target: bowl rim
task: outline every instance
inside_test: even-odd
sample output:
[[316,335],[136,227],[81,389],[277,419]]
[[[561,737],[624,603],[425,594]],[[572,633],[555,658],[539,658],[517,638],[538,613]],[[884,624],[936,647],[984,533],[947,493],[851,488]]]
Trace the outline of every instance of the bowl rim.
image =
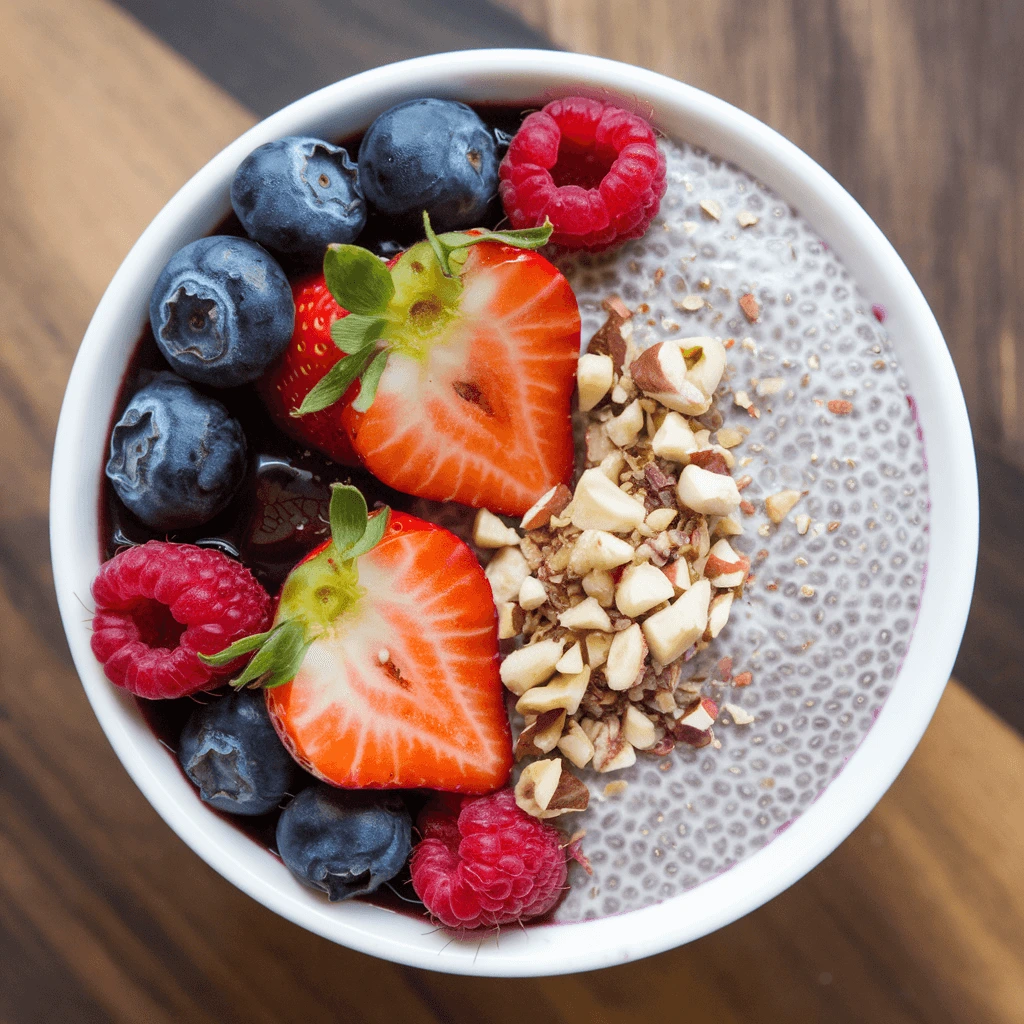
[[[194,851],[229,881],[284,918],[340,944],[399,963],[451,973],[491,976],[534,976],[577,972],[631,961],[686,943],[730,923],[782,892],[832,852],[873,808],[908,760],[933,714],[949,677],[967,618],[978,552],[978,499],[974,453],[966,407],[948,350],[926,300],[895,250],[869,216],[831,176],[793,144],[752,116],[703,91],[660,74],[604,58],[546,50],[494,49],[435,54],[370,69],[304,97],[252,127],[199,170],[154,218],[125,258],[95,310],[72,369],[60,415],[52,465],[50,513],[51,554],[59,608],[74,661],[95,714],[122,764],[159,814]],[[89,435],[89,423],[112,407],[95,397],[113,394],[124,366],[113,374],[103,361],[112,341],[139,319],[125,313],[168,256],[218,204],[227,212],[226,182],[247,152],[271,138],[307,131],[340,116],[371,116],[399,99],[419,95],[449,95],[474,100],[565,94],[569,90],[626,98],[687,125],[687,138],[750,171],[797,208],[841,254],[857,284],[884,298],[896,338],[919,408],[920,425],[933,453],[927,469],[931,504],[930,549],[943,551],[942,561],[929,557],[918,618],[898,680],[873,725],[842,771],[809,807],[772,841],[722,874],[651,907],[597,920],[510,930],[498,944],[450,943],[419,920],[365,904],[328,905],[290,879],[282,865],[268,882],[265,850],[254,859],[249,841],[198,803],[182,799],[184,782],[173,760],[159,750],[168,767],[152,758],[154,738],[140,723],[139,713],[106,679],[91,653],[79,599],[99,563],[98,550],[80,551],[87,524],[98,548],[96,465],[106,443]]]

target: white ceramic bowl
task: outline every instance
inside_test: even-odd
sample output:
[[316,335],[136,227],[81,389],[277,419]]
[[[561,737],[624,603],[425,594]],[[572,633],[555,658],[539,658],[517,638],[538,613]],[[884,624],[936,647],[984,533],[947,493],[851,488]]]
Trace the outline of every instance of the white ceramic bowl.
[[[285,918],[341,944],[391,960],[442,971],[482,975],[538,975],[570,972],[626,962],[690,941],[738,918],[780,893],[828,855],[866,816],[905,764],[929,722],[952,667],[967,616],[975,568],[978,524],[976,476],[970,428],[955,372],[935,319],[901,259],[860,206],[815,162],[767,126],[719,99],[658,74],[603,59],[545,51],[493,50],[435,55],[374,69],[307,96],[252,128],[202,168],[160,212],[129,253],[100,302],[74,364],[61,412],[53,463],[51,543],[57,597],[74,660],[98,719],[126,769],[162,817],[193,850],[230,881]],[[859,285],[885,306],[900,361],[917,404],[930,459],[931,551],[943,553],[930,561],[915,631],[899,677],[876,722],[841,774],[780,837],[727,872],[675,898],[625,915],[582,923],[506,930],[499,944],[452,943],[425,922],[357,901],[334,906],[296,883],[281,863],[201,805],[173,761],[144,723],[131,698],[108,683],[91,652],[78,598],[86,598],[98,564],[100,484],[111,414],[123,373],[145,318],[152,285],[168,257],[183,244],[210,231],[229,209],[229,183],[238,164],[254,147],[289,133],[336,138],[364,128],[380,112],[401,100],[424,95],[521,104],[582,91],[626,99],[651,111],[658,128],[742,166],[798,209],[835,248]]]

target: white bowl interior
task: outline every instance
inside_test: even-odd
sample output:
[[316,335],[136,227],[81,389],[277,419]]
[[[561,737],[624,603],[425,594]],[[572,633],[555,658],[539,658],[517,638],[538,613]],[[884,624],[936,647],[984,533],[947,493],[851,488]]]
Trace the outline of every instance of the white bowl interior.
[[[221,874],[274,911],[334,941],[390,960],[438,970],[480,975],[532,975],[562,973],[624,962],[682,944],[728,923],[781,892],[831,852],[870,811],[909,758],[933,713],[953,664],[968,612],[977,551],[977,489],[971,434],[959,384],[934,317],[902,261],[867,215],[825,171],[777,133],[720,100],[663,76],[603,59],[542,51],[504,50],[436,55],[371,70],[308,96],[251,129],[203,168],[162,210],[129,253],[98,307],[75,362],[62,409],[53,464],[51,541],[58,600],[76,666],[101,725],[129,773],[171,828]],[[404,99],[425,95],[529,105],[555,95],[580,92],[614,98],[650,115],[667,135],[692,143],[744,168],[797,208],[838,253],[858,285],[884,305],[902,370],[910,384],[929,452],[927,484],[931,500],[931,549],[944,554],[929,563],[918,621],[899,676],[873,727],[840,776],[776,839],[720,876],[669,900],[622,916],[503,932],[500,943],[452,942],[421,919],[354,902],[334,906],[297,884],[281,863],[203,806],[127,696],[109,684],[89,650],[89,632],[79,613],[99,563],[100,483],[111,413],[128,359],[147,315],[149,292],[164,263],[179,246],[211,230],[229,209],[228,188],[235,168],[251,149],[281,135],[300,133],[333,138],[361,130],[382,110]]]

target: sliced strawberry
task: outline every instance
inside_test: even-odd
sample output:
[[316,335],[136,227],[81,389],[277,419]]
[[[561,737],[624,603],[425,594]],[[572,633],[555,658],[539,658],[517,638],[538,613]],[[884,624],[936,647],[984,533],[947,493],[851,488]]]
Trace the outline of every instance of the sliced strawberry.
[[293,294],[296,313],[293,337],[284,352],[258,381],[256,387],[275,425],[294,440],[320,450],[338,462],[347,465],[357,465],[358,461],[348,436],[339,419],[344,400],[333,408],[298,417],[293,415],[310,391],[343,356],[332,340],[330,330],[332,323],[348,314],[334,299],[321,274],[293,283]]
[[[518,233],[453,233],[435,237],[426,222],[428,238],[400,255],[389,272],[369,254],[353,246],[331,247],[324,265],[334,296],[357,315],[334,329],[335,343],[351,354],[308,396],[300,413],[338,409],[360,461],[378,478],[398,490],[437,501],[450,501],[520,516],[549,488],[569,479],[574,461],[570,409],[579,352],[580,320],[575,297],[565,277],[542,256],[525,248],[544,244],[550,228]],[[348,384],[361,373],[360,389],[354,399]]]
[[331,505],[332,538],[295,567],[282,589],[273,630],[221,652],[220,660],[261,647],[237,682],[267,684],[267,707],[283,742],[302,766],[326,782],[348,788],[424,788],[472,793],[488,792],[506,784],[512,763],[512,744],[499,676],[496,614],[488,582],[471,549],[446,530],[411,516],[384,511],[368,519],[360,496],[362,527],[345,529],[346,503],[352,505],[354,488],[336,486]]

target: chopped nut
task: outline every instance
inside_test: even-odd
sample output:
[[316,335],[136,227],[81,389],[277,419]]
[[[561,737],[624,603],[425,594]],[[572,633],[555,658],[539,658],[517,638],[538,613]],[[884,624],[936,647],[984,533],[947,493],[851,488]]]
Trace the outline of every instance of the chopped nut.
[[626,459],[624,453],[620,450],[616,449],[605,456],[600,462],[598,467],[603,474],[606,475],[613,484],[618,485],[620,475],[624,470],[626,466]]
[[769,496],[765,500],[765,509],[770,520],[776,524],[781,523],[797,503],[802,496],[800,491],[788,489]]
[[577,373],[578,405],[581,412],[590,411],[601,401],[612,387],[614,370],[612,358],[608,355],[589,352],[579,357]]
[[685,342],[664,341],[647,348],[630,366],[630,372],[635,383],[640,390],[669,409],[690,415],[700,415],[709,409],[711,399],[689,376],[682,346]]
[[561,753],[576,767],[582,769],[590,762],[594,753],[594,746],[590,739],[575,720],[570,720],[567,724],[564,733],[558,741],[557,746]]
[[518,599],[520,607],[527,611],[531,611],[543,605],[548,599],[546,588],[541,581],[532,576],[527,576],[523,581],[520,588]]
[[555,667],[558,673],[569,675],[574,675],[583,671],[584,664],[582,654],[581,644],[576,641],[563,655]]
[[732,682],[734,687],[741,688],[751,685],[753,678],[751,672],[747,671],[734,676]]
[[661,664],[669,664],[681,655],[702,636],[707,625],[709,607],[711,596],[711,583],[704,578],[695,583],[668,607],[648,617],[643,624],[642,629],[651,652]]
[[709,403],[720,383],[726,367],[726,351],[721,339],[701,336],[682,339],[677,343],[687,359],[691,361],[698,350],[700,354],[687,371],[687,379],[703,393]]
[[606,431],[610,439],[621,448],[628,448],[635,443],[644,425],[644,417],[643,410],[638,400],[634,400],[617,416],[608,421],[606,425]]
[[559,516],[568,506],[572,499],[572,493],[565,484],[558,484],[545,493],[523,518],[520,527],[525,530],[532,530],[548,526],[552,516]]
[[734,393],[734,404],[739,407],[748,410],[752,407],[752,403],[747,393],[741,390]]
[[725,703],[722,708],[730,714],[735,724],[740,726],[750,724],[755,721],[755,717],[740,706],[730,703]]
[[498,607],[498,633],[499,639],[509,639],[518,635],[522,630],[525,620],[524,610],[515,602],[503,602]]
[[615,594],[615,604],[620,612],[630,618],[636,618],[662,602],[673,599],[674,593],[673,585],[660,569],[648,563],[628,566],[620,578]]
[[717,443],[722,447],[726,449],[730,449],[737,446],[742,443],[744,436],[740,431],[730,428],[723,427],[718,430],[717,435]]
[[512,652],[505,658],[500,667],[500,678],[505,687],[518,696],[546,681],[555,673],[555,667],[563,654],[564,642],[559,640],[547,639],[527,645]]
[[688,561],[684,558],[680,558],[664,566],[662,572],[673,586],[675,593],[678,594],[689,589],[691,583]]
[[812,353],[808,356],[807,363],[808,367],[813,370],[819,369],[820,365],[820,361],[818,356],[816,353]]
[[827,407],[828,411],[836,415],[849,415],[853,410],[853,405],[851,401],[840,399],[834,399],[827,402]]
[[800,592],[803,597],[813,597],[815,593],[815,590],[813,586],[807,585],[806,584],[800,587]]
[[540,715],[521,732],[518,738],[514,755],[518,761],[526,756],[538,756],[548,753],[554,749],[562,734],[566,716],[565,709],[555,709]]
[[700,209],[711,219],[719,221],[722,213],[720,204],[715,199],[706,199],[699,202]]
[[605,530],[585,529],[572,545],[568,566],[573,575],[584,576],[594,569],[609,570],[632,561],[634,548],[626,541]]
[[676,305],[681,309],[688,312],[694,312],[703,308],[705,304],[705,300],[699,295],[691,294],[686,296],[680,301]]
[[474,522],[472,536],[473,543],[478,547],[487,549],[518,545],[520,540],[519,534],[512,528],[507,526],[496,516],[486,509],[481,509],[477,512]]
[[798,534],[805,535],[810,527],[811,521],[811,517],[806,514],[800,514],[795,518],[796,527]]
[[701,732],[705,732],[712,727],[718,715],[717,705],[709,698],[704,697],[697,701],[689,707],[679,719],[679,725]]
[[619,298],[614,296],[602,302],[602,306],[608,314],[608,318],[591,339],[588,346],[588,354],[606,354],[612,359],[614,373],[621,373],[626,358],[626,344],[624,327],[630,326],[628,322],[632,314]]
[[832,533],[836,531],[840,528],[841,524],[839,521],[830,521],[827,525],[827,532]]
[[710,639],[716,639],[727,623],[735,595],[731,592],[716,594],[710,604],[706,634],[710,634]]
[[759,320],[760,308],[755,296],[751,293],[745,293],[739,299],[739,305],[749,323],[754,323]]
[[654,746],[657,741],[657,735],[652,720],[631,704],[626,710],[622,719],[622,733],[626,740],[635,748],[641,750],[647,750]]
[[606,663],[613,637],[605,633],[592,632],[587,634],[584,640],[587,654],[587,663],[591,669],[596,669]]
[[705,574],[718,589],[728,589],[742,585],[750,568],[750,562],[738,554],[726,539],[720,539],[710,550],[704,570]]
[[728,537],[742,535],[744,531],[742,524],[732,515],[721,517],[715,527],[715,533],[720,536]]
[[689,455],[698,448],[693,432],[687,420],[677,412],[669,411],[652,439],[652,448],[655,455],[670,461],[685,463],[689,461]]
[[737,221],[740,227],[745,228],[755,226],[759,221],[759,217],[751,212],[744,209],[737,214]]
[[582,578],[582,585],[584,592],[590,597],[595,598],[602,607],[608,608],[614,603],[615,591],[615,580],[609,571],[602,569],[592,569]]
[[635,750],[621,733],[621,728],[615,718],[598,722],[591,739],[595,749],[593,764],[595,770],[601,773],[619,770],[632,766],[635,762]]
[[572,524],[583,530],[589,529],[604,530],[614,533],[630,532],[646,519],[646,510],[643,504],[625,493],[617,487],[598,469],[589,469],[583,473],[576,488],[572,506]]
[[654,703],[658,710],[665,714],[673,712],[676,706],[675,696],[670,691],[659,690],[654,697]]
[[536,817],[544,819],[560,816],[565,813],[585,810],[589,802],[589,791],[581,781],[562,769],[562,761],[557,758],[533,762],[525,767],[515,788],[516,803],[523,810]]
[[729,515],[739,507],[741,499],[734,480],[731,476],[715,473],[695,465],[691,464],[685,467],[680,476],[677,486],[677,494],[680,502],[696,512],[708,515]]
[[610,690],[621,691],[630,689],[642,675],[647,654],[647,646],[640,626],[634,622],[629,628],[615,634],[612,639],[605,667],[605,679]]
[[653,531],[657,533],[667,530],[678,515],[677,511],[668,507],[655,509],[649,513],[645,521],[646,525]]
[[524,579],[530,575],[529,566],[521,551],[516,547],[502,547],[488,564],[484,570],[492,588],[495,604],[499,605],[504,602],[517,600]]
[[760,380],[756,387],[756,393],[760,396],[765,397],[774,395],[781,391],[785,383],[784,379],[780,377],[768,377]]
[[614,798],[627,790],[628,786],[628,781],[619,779],[621,780],[614,780],[606,784],[603,789],[603,794],[605,798]]
[[521,714],[538,714],[557,708],[564,708],[569,716],[575,714],[585,693],[590,679],[591,671],[590,666],[585,666],[583,672],[571,676],[559,675],[543,686],[534,686],[523,693],[516,705],[516,710]]
[[611,624],[608,614],[593,597],[589,597],[580,603],[562,612],[558,615],[559,624],[569,629],[578,630],[595,630],[607,632],[611,631]]

